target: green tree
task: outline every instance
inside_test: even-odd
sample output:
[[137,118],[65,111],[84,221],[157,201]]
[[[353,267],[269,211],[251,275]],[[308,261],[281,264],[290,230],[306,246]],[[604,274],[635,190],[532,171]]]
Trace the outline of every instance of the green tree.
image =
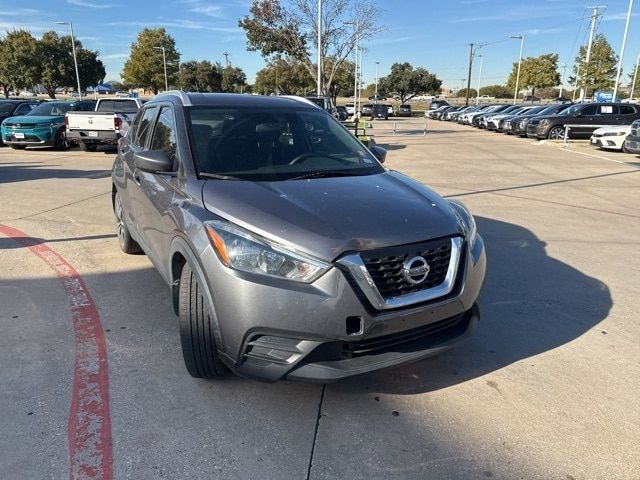
[[210,61],[189,61],[181,64],[180,72],[178,78],[178,83],[181,89],[188,91],[205,92],[220,92],[222,89],[222,67],[217,63],[212,64]]
[[[353,94],[355,82],[354,72],[355,74],[355,66],[353,62],[343,61],[336,71],[333,82],[329,87],[327,92],[335,105],[337,97]],[[330,58],[325,59],[325,65],[332,66],[336,59]]]
[[269,60],[266,67],[257,72],[254,90],[260,94],[304,95],[315,90],[315,85],[312,78],[303,63],[292,58],[276,55]]
[[[456,94],[456,97],[462,98],[466,98],[467,94],[466,96],[467,89],[465,88],[458,90]],[[477,97],[477,90],[470,87],[469,92],[469,98],[473,98]]]
[[380,78],[378,90],[390,93],[396,93],[400,98],[401,104],[418,95],[425,94],[437,94],[442,84],[442,81],[422,67],[415,68],[408,62],[402,63],[393,63],[390,74],[385,77]]
[[[318,29],[317,20],[317,0],[252,0],[250,14],[239,21],[239,26],[244,29],[247,36],[248,50],[253,51],[260,51],[263,56],[268,58],[274,55],[283,55],[303,63],[314,83],[317,83],[317,70],[315,62],[315,48]],[[357,38],[362,42],[382,31],[377,22],[381,14],[380,8],[371,0],[323,0],[323,14],[321,34],[322,59],[335,59],[322,66],[323,73],[321,83],[323,93],[328,94],[341,66],[353,52]]]
[[598,34],[594,39],[589,63],[585,63],[587,46],[581,46],[573,70],[573,76],[569,79],[569,83],[575,85],[576,75],[578,76],[577,88],[585,88],[586,96],[592,95],[594,91],[612,89],[614,85],[617,69],[618,57],[613,49],[606,39],[602,34]]
[[481,87],[480,90],[480,95],[486,95],[491,96],[497,98],[513,98],[513,90],[508,89],[505,85],[489,85],[489,86]]
[[5,87],[5,95],[7,97],[10,89],[19,90],[22,88],[30,88],[40,81],[41,71],[41,65],[38,60],[37,49],[37,41],[28,30],[11,30],[6,33],[0,44],[0,81]]
[[139,87],[150,88],[156,95],[160,88],[164,88],[165,83],[162,51],[155,47],[165,47],[168,84],[175,83],[178,70],[180,55],[176,48],[174,39],[162,28],[151,29],[146,28],[138,34],[137,40],[131,46],[131,53],[129,58],[125,63],[122,76],[125,81]]
[[244,90],[246,83],[246,75],[240,67],[228,67],[222,69],[221,88],[222,92],[233,93],[238,93]]
[[[529,57],[522,59],[519,83],[519,90],[524,88],[531,89],[533,96],[536,88],[552,87],[560,84],[560,76],[558,72],[558,54],[547,53],[536,57]],[[513,65],[512,70],[507,81],[507,87],[513,92],[516,86],[518,64],[516,61]]]
[[[41,65],[39,82],[45,87],[50,98],[55,98],[55,88],[73,86],[77,88],[77,81],[72,53],[71,36],[60,36],[54,31],[44,32],[42,39],[37,41],[37,58]],[[83,90],[90,86],[102,83],[105,75],[105,69],[103,64],[98,58],[98,52],[85,49],[77,39],[75,43],[80,79],[80,85]]]
[[[640,71],[639,69],[638,74],[635,79],[635,86],[633,85],[634,75],[639,65],[635,64],[632,69],[628,76],[629,78],[629,86],[630,92],[635,100],[640,97]],[[634,92],[631,92],[632,87]]]

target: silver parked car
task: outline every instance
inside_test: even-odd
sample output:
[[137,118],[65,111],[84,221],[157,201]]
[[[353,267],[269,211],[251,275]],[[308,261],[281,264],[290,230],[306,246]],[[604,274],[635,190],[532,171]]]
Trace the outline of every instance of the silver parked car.
[[182,349],[188,372],[195,377],[215,378],[230,370],[244,376],[270,381],[286,378],[324,382],[407,363],[441,352],[468,337],[480,318],[476,302],[485,274],[484,245],[470,212],[458,201],[447,201],[417,181],[382,166],[386,152],[380,148],[367,149],[327,112],[294,98],[167,92],[149,101],[137,115],[127,136],[122,139],[112,173],[112,196],[120,247],[127,253],[145,252],[170,287],[174,310],[179,318]]

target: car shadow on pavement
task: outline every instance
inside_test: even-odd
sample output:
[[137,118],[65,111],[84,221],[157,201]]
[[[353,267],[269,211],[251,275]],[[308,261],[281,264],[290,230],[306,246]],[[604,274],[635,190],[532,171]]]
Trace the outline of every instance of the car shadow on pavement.
[[21,164],[4,164],[0,165],[0,183],[11,183],[15,182],[57,178],[62,179],[84,178],[93,179],[105,178],[111,176],[111,170],[79,170],[60,168],[50,168],[58,165],[47,164],[44,168],[38,165]]
[[78,237],[76,237],[45,239],[34,237],[0,237],[0,250],[20,248],[24,248],[25,245],[33,246],[45,243],[72,242],[91,240],[100,240],[110,238],[116,238],[117,234],[104,234],[100,235],[93,235]]
[[477,217],[478,229],[485,241],[487,256],[487,270],[485,282],[480,298],[481,319],[478,328],[470,340],[441,355],[408,365],[347,380],[330,388],[356,393],[363,390],[395,394],[413,394],[434,391],[479,377],[517,362],[562,346],[579,337],[606,318],[612,305],[612,299],[607,285],[595,278],[590,277],[571,266],[547,255],[545,242],[524,227],[492,219]]

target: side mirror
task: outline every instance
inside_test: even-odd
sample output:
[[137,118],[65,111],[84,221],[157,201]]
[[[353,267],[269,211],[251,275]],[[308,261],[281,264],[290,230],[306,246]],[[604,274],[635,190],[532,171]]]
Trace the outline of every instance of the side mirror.
[[370,148],[370,149],[373,154],[380,163],[384,163],[386,158],[387,150],[379,146],[375,145],[371,147]]
[[134,165],[141,170],[152,173],[158,173],[169,172],[173,170],[173,161],[164,150],[152,150],[148,151],[143,151],[139,152],[134,155]]

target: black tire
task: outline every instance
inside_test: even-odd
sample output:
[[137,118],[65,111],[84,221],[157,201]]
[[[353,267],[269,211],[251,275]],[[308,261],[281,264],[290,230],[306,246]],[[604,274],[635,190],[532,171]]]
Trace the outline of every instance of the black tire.
[[547,138],[551,140],[560,140],[564,139],[565,133],[565,128],[562,126],[555,126],[551,128],[550,128],[547,135]]
[[17,150],[24,150],[26,147],[26,145],[10,145],[11,148]]
[[227,373],[228,369],[220,359],[212,327],[210,308],[206,299],[202,293],[202,287],[198,281],[189,264],[185,264],[181,274],[179,289],[179,326],[184,363],[190,375],[195,378],[206,378],[210,379],[220,377]]
[[622,145],[622,152],[625,153],[633,153],[629,151],[626,146],[626,141],[624,141]]
[[123,252],[129,254],[138,254],[142,253],[142,250],[138,243],[133,239],[124,220],[124,210],[119,193],[116,192],[114,199],[114,212],[116,219],[116,223],[117,235],[120,247]]
[[56,134],[54,142],[54,148],[57,150],[63,151],[68,149],[69,145],[65,137],[63,127],[56,132]]
[[80,141],[82,142],[79,142],[79,147],[81,151],[88,151],[92,152],[96,151],[97,147],[97,145],[93,144],[88,144],[84,142]]

